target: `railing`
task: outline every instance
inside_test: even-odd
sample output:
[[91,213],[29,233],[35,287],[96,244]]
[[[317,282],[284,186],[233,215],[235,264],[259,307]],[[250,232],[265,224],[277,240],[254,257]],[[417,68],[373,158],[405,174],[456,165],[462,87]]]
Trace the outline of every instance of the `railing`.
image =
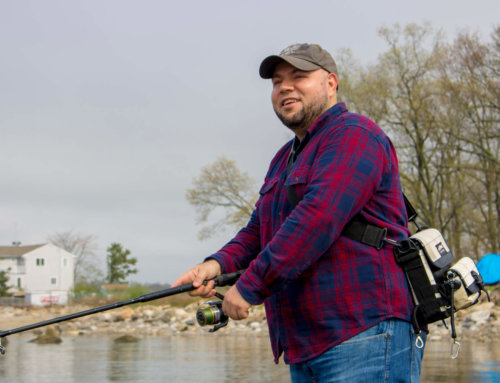
[[8,306],[23,307],[27,306],[24,296],[22,297],[0,297],[0,306]]

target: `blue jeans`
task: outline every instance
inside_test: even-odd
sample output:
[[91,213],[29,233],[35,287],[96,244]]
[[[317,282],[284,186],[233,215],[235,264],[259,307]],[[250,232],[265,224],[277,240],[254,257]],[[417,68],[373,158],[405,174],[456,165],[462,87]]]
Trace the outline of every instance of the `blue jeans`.
[[[391,319],[383,322],[332,348],[315,358],[302,363],[290,364],[290,375],[293,383],[356,383],[403,382],[419,383],[421,366],[423,355],[423,347],[418,348],[415,343],[417,338],[410,323],[401,320]],[[423,331],[421,336],[424,343],[426,335]]]

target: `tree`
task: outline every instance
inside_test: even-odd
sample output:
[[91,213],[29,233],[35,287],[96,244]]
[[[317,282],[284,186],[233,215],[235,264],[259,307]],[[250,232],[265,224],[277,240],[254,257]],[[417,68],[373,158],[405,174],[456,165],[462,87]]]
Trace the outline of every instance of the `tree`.
[[468,159],[463,155],[464,141],[457,133],[463,130],[463,118],[457,118],[457,102],[450,96],[450,90],[445,85],[443,68],[449,68],[450,49],[439,33],[434,33],[429,25],[422,26],[411,24],[403,28],[397,25],[392,28],[381,28],[380,33],[388,45],[388,50],[380,56],[377,63],[365,69],[358,66],[359,73],[352,73],[351,67],[346,67],[348,81],[342,95],[354,106],[355,110],[372,118],[391,136],[398,151],[402,181],[405,192],[417,208],[422,222],[442,230],[457,254],[461,255],[464,230],[470,221],[474,209],[469,202],[466,185],[470,184],[470,178],[462,171]]
[[339,63],[342,70],[340,87],[343,99],[350,103],[351,108],[372,118],[390,134],[398,151],[403,187],[406,193],[416,206],[424,223],[441,229],[457,255],[473,256],[486,252],[499,252],[500,246],[500,27],[495,28],[490,42],[482,42],[476,34],[461,33],[450,43],[445,42],[438,33],[434,34],[431,27],[411,24],[405,27],[384,28],[379,32],[388,44],[388,49],[379,58],[377,63],[366,68],[356,64],[350,54],[343,54]]
[[445,204],[447,187],[452,174],[447,171],[456,157],[446,131],[443,127],[445,113],[439,101],[440,94],[437,65],[441,57],[439,34],[431,44],[431,49],[427,48],[433,30],[427,26],[419,26],[412,24],[402,29],[397,26],[393,29],[383,28],[380,33],[390,47],[381,57],[378,67],[384,70],[387,89],[383,89],[388,107],[383,123],[395,137],[400,156],[401,174],[407,195],[419,206],[422,217],[427,224],[444,230],[449,222],[450,212],[449,205]]
[[95,260],[98,247],[95,236],[89,235],[84,235],[70,231],[51,234],[48,239],[51,243],[67,251],[75,256],[74,265],[74,279],[75,285],[82,283],[90,284],[102,278],[102,272],[98,267]]
[[453,134],[460,144],[462,163],[462,171],[466,180],[461,186],[464,190],[465,198],[471,208],[469,218],[465,221],[464,230],[472,244],[471,250],[478,249],[483,252],[498,252],[500,248],[500,85],[500,27],[496,27],[492,35],[492,42],[482,43],[477,35],[468,33],[461,33],[449,48],[447,55],[448,59],[442,69],[442,82],[452,108],[451,115],[455,116],[455,128]]
[[117,243],[112,243],[107,250],[107,271],[108,269],[107,279],[108,283],[122,283],[130,274],[134,274],[138,272],[137,268],[133,267],[137,264],[137,259],[133,257],[129,257],[131,253],[129,249],[123,249],[121,244]]
[[11,296],[11,295],[8,291],[11,286],[8,286],[7,284],[9,279],[8,275],[8,271],[10,271],[10,267],[8,270],[1,270],[0,273],[0,296],[5,296],[3,297]]
[[206,239],[212,236],[219,231],[227,228],[238,229],[246,225],[252,213],[258,195],[254,192],[255,182],[244,172],[240,172],[237,167],[235,162],[224,157],[220,157],[213,163],[202,168],[200,176],[193,181],[193,188],[187,190],[186,197],[189,203],[197,209],[198,217],[198,223],[204,223],[208,222],[209,215],[217,209],[222,208],[225,212],[224,217],[214,223],[204,226],[199,232],[199,239]]

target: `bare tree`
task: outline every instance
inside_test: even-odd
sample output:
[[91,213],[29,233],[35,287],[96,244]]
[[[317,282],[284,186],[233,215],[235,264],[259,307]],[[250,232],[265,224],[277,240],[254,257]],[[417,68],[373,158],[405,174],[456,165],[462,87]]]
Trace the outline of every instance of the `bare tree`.
[[403,28],[397,25],[392,28],[382,28],[379,32],[382,38],[386,41],[388,48],[379,58],[377,63],[364,70],[360,67],[354,68],[358,73],[352,73],[352,69],[346,67],[348,82],[346,89],[341,85],[342,97],[351,102],[355,109],[373,119],[388,132],[397,147],[402,179],[405,186],[405,192],[418,207],[422,217],[428,225],[444,228],[450,219],[444,201],[444,185],[451,174],[443,170],[449,168],[449,161],[456,157],[449,153],[451,147],[446,144],[449,140],[443,126],[444,111],[439,102],[440,90],[437,84],[438,73],[436,64],[440,58],[440,34],[433,35],[432,27],[411,24]]
[[[490,251],[498,248],[498,212],[499,170],[498,165],[499,131],[498,122],[500,33],[497,27],[492,44],[487,46],[468,35],[459,36],[452,45],[444,41],[439,32],[435,33],[430,26],[410,24],[405,27],[382,28],[379,32],[389,48],[379,58],[376,64],[364,68],[359,65],[352,65],[353,58],[348,55],[341,56],[341,79],[346,78],[346,84],[340,83],[341,96],[357,111],[373,119],[389,133],[398,151],[403,186],[406,193],[416,206],[424,223],[441,229],[459,256],[482,243],[482,248],[489,246]],[[487,227],[480,222],[492,222]]]
[[195,207],[198,214],[198,223],[207,223],[211,213],[220,208],[226,213],[222,218],[213,223],[205,225],[199,232],[199,239],[206,239],[212,236],[219,231],[227,228],[238,229],[242,227],[246,224],[252,213],[257,196],[254,190],[254,181],[244,172],[240,172],[235,162],[224,157],[220,157],[213,163],[202,168],[199,177],[193,180],[193,188],[187,190],[186,197],[189,203]]
[[98,247],[95,236],[89,235],[84,235],[70,231],[51,234],[48,239],[51,243],[67,251],[75,256],[74,265],[74,277],[75,285],[81,282],[92,282],[102,277],[102,272],[96,264],[96,254]]
[[468,218],[465,230],[474,248],[484,252],[498,252],[500,248],[500,138],[500,27],[496,27],[492,35],[492,42],[483,43],[476,34],[464,33],[460,34],[449,49],[447,55],[448,59],[442,69],[443,77],[443,85],[449,98],[448,102],[452,107],[451,115],[455,115],[455,125],[460,128],[453,130],[454,135],[460,143],[463,171],[468,181],[461,186],[466,189],[466,197],[474,213]]

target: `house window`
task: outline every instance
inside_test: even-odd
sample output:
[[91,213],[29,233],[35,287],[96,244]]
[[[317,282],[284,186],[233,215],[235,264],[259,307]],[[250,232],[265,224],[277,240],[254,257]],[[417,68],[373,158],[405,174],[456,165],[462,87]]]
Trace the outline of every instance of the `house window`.
[[51,280],[51,284],[54,285],[58,282],[57,281],[55,277],[52,277]]
[[17,288],[19,288],[20,290],[21,286],[21,278],[17,278]]
[[44,266],[45,262],[44,258],[37,258],[36,261],[36,265],[39,266]]
[[66,268],[67,264],[67,260],[65,257],[63,261],[63,266],[65,266]]

